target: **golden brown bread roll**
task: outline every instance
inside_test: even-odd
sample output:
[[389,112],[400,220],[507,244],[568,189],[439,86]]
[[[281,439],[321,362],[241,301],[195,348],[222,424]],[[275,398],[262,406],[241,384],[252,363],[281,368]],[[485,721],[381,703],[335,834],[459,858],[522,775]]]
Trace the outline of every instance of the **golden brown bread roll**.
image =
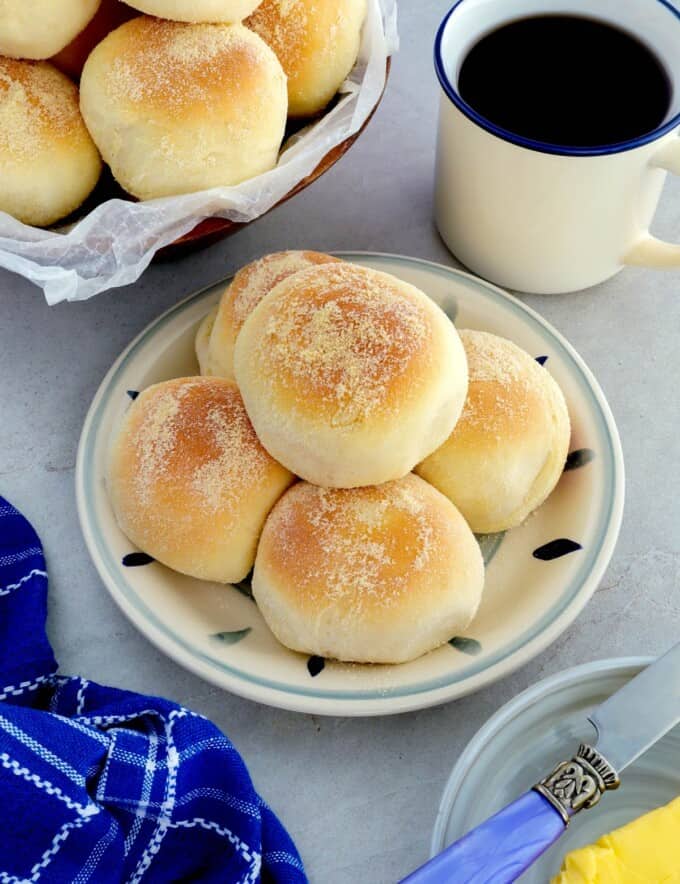
[[256,8],[261,0],[127,0],[130,6],[144,13],[166,19],[187,22],[200,23],[204,22],[213,23],[233,23],[240,22]]
[[210,338],[217,313],[219,307],[215,307],[207,314],[198,327],[195,339],[195,350],[200,372],[201,375],[208,376],[214,374],[210,369],[209,346]]
[[549,496],[562,474],[570,440],[570,421],[563,394],[548,371],[512,342],[486,332],[463,330],[460,334],[467,356],[469,371],[469,390],[463,414],[447,441],[417,467],[416,472],[446,495],[459,509],[475,533],[487,533],[501,531],[517,526]]
[[0,57],[0,210],[8,213],[26,224],[48,226],[70,214],[85,200],[97,183],[102,166],[100,157],[79,112],[77,87],[49,63],[20,61]]
[[294,117],[312,116],[322,110],[334,96],[354,65],[359,51],[361,30],[366,13],[366,0],[264,0],[244,24],[259,34],[276,53],[288,78],[289,114]]
[[446,498],[417,476],[413,474],[378,487],[343,490],[323,489],[303,482],[293,486],[278,502],[266,522],[258,549],[252,584],[255,599],[270,629],[283,644],[294,650],[345,661],[395,663],[411,660],[447,641],[467,628],[477,610],[483,589],[484,569],[479,546],[461,515]]
[[87,25],[97,11],[101,0],[0,0],[0,55],[17,58],[45,60],[58,53],[72,41]]
[[236,340],[234,369],[248,413],[262,443],[273,456],[300,477],[321,486],[348,487],[377,484],[403,476],[448,437],[462,409],[467,389],[467,371],[464,351],[455,329],[438,306],[418,289],[387,274],[343,262],[322,265],[297,273],[277,285],[247,318]]
[[184,24],[140,16],[115,29],[96,47],[87,60],[81,77],[81,105],[86,124],[118,182],[130,193],[142,199],[199,191],[221,185],[234,185],[268,170],[276,164],[286,122],[287,102],[285,76],[275,55],[256,34],[240,25]]
[[236,338],[246,318],[259,303],[279,282],[295,273],[316,265],[340,261],[334,257],[314,251],[284,251],[263,256],[240,269],[223,293],[210,335],[208,351],[200,360],[202,374],[234,378],[233,357]]
[[235,384],[223,379],[198,377],[171,380],[149,387],[132,403],[112,444],[107,473],[107,486],[112,506],[121,529],[135,545],[165,565],[196,578],[224,583],[242,581],[254,563],[257,541],[267,514],[294,477],[267,454],[254,433]]
[[79,81],[83,66],[92,50],[113,30],[130,19],[137,16],[137,12],[119,0],[102,0],[95,15],[83,30],[62,50],[56,55],[50,58],[51,62],[75,81]]

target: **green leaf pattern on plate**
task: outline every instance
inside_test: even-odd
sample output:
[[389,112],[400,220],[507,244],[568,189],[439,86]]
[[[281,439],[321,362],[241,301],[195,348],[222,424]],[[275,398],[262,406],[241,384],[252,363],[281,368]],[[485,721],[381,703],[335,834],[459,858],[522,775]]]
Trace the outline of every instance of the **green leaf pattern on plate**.
[[252,588],[252,571],[246,578],[238,583],[231,584],[238,592],[252,600],[253,599]]
[[481,653],[482,649],[481,643],[475,639],[467,637],[457,636],[449,640],[449,644],[458,651],[471,656],[475,656]]
[[441,308],[451,322],[455,324],[458,312],[458,305],[454,295],[447,295],[441,302]]
[[212,635],[212,637],[226,645],[233,645],[239,642],[247,636],[251,631],[251,627],[247,627],[239,630],[218,632]]
[[485,567],[487,567],[495,556],[501,545],[506,532],[498,532],[490,534],[479,534],[475,535],[481,550]]

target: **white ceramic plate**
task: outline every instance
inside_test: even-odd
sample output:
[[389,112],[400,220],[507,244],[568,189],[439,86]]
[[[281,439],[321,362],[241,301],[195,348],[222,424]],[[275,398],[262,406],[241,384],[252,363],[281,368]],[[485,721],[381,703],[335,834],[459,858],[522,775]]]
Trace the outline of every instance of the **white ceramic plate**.
[[107,445],[134,393],[160,380],[198,373],[193,347],[196,326],[218,299],[224,284],[191,296],[156,320],[123,352],[103,381],[86,418],[79,448],[76,475],[78,507],[85,540],[104,583],[126,615],[152,642],[182,665],[219,686],[259,702],[299,711],[343,715],[365,715],[395,713],[441,703],[479,688],[511,672],[548,646],[577,616],[594,591],[611,557],[622,519],[624,475],[620,443],[612,415],[597,383],[570,345],[538,315],[502,290],[464,273],[424,261],[380,254],[342,253],[343,258],[394,274],[426,291],[460,327],[472,327],[505,335],[544,362],[565,392],[573,425],[572,452],[568,469],[548,502],[519,529],[482,540],[488,566],[485,593],[479,614],[466,635],[413,662],[397,666],[345,665],[299,655],[280,646],[266,627],[253,601],[241,590],[186,578],[140,556],[117,527],[103,484]]
[[[556,764],[573,756],[580,742],[593,742],[595,730],[586,720],[588,714],[650,662],[652,658],[625,658],[589,663],[560,673],[533,686],[500,709],[474,737],[454,768],[444,793],[437,818],[431,846],[432,856],[518,797],[549,773]],[[538,862],[518,880],[523,884],[546,884],[558,871],[566,853],[596,840],[602,835],[677,797],[680,793],[680,768],[677,762],[680,749],[680,728],[675,728],[621,775],[621,788],[604,796],[596,808],[581,812],[572,822],[560,840],[542,856]]]

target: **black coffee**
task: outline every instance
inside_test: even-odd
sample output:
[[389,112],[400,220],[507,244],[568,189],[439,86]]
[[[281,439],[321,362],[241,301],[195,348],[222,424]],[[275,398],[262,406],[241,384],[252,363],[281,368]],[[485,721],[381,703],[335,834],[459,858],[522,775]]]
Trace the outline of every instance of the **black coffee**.
[[489,121],[515,134],[553,145],[583,148],[616,144],[644,135],[659,126],[666,116],[671,100],[671,83],[664,68],[653,52],[632,35],[608,24],[586,17],[562,15],[539,15],[510,22],[483,37],[469,52],[462,64],[458,84],[459,93],[470,106]]

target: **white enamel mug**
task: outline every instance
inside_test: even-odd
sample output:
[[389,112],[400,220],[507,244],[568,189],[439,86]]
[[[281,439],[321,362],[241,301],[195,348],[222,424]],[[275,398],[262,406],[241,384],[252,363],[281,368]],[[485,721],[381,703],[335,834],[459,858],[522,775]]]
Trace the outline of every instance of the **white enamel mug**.
[[[471,270],[489,280],[523,292],[558,293],[588,288],[614,275],[627,264],[659,268],[680,268],[680,246],[654,238],[649,232],[667,171],[680,173],[680,11],[667,0],[457,0],[442,23],[435,42],[435,65],[442,89],[435,184],[435,217],[441,236],[454,255]],[[459,70],[468,51],[483,36],[509,20],[547,13],[587,15],[626,29],[648,45],[665,66],[673,87],[671,105],[662,124],[651,133],[620,144],[590,148],[573,148],[542,144],[509,132],[484,119],[457,92]]]

